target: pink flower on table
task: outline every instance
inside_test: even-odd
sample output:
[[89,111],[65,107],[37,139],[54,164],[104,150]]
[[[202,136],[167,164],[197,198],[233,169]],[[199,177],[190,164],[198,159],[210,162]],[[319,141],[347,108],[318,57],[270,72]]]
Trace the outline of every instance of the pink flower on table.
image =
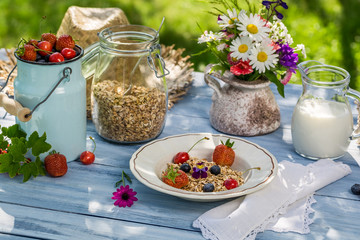
[[124,186],[120,186],[120,188],[117,188],[115,193],[114,191],[112,199],[116,200],[114,203],[115,206],[123,207],[124,209],[127,205],[127,207],[131,207],[133,205],[134,201],[135,201],[139,200],[134,196],[138,193],[132,190],[129,186],[129,185]]

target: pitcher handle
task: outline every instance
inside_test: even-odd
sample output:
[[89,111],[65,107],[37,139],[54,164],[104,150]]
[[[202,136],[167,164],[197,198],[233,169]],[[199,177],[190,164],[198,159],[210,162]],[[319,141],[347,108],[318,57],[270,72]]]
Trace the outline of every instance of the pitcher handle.
[[221,86],[219,82],[219,79],[215,77],[215,76],[211,74],[211,69],[212,65],[208,65],[205,70],[204,79],[205,83],[209,86],[214,90],[218,97],[221,97]]
[[[346,95],[354,99],[355,99],[357,105],[360,107],[360,92],[357,91],[353,89],[349,88],[346,94]],[[359,139],[360,137],[360,111],[358,116],[357,123],[358,121],[357,127],[353,132],[351,136],[348,138],[351,140]]]

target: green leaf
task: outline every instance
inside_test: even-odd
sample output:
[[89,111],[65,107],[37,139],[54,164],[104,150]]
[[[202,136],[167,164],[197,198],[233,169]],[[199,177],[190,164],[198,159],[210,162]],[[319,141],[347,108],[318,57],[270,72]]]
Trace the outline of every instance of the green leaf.
[[124,177],[129,181],[127,182],[132,183],[132,181],[130,177],[123,171]]
[[0,149],[5,150],[9,144],[9,143],[4,137],[1,133],[0,136]]
[[12,155],[11,155],[7,153],[8,154],[1,154],[0,157],[0,173],[5,173],[9,172],[10,166],[12,163],[13,158]]
[[8,148],[8,154],[10,154],[14,157],[14,161],[18,161],[17,162],[23,161],[24,157],[25,156],[23,155],[27,153],[27,148],[25,142],[26,141],[24,138],[18,139],[20,138],[13,138],[11,143],[9,147]]
[[213,65],[211,69],[211,71],[217,72],[218,70],[222,75],[228,68],[220,64],[215,64],[217,65]]
[[27,145],[28,148],[32,148],[36,142],[39,138],[39,135],[37,131],[34,131],[30,136],[28,140]]
[[119,181],[115,183],[115,186],[116,188],[120,186],[122,182],[122,180],[119,180]]
[[23,174],[23,182],[24,182],[28,181],[33,174],[33,167],[34,167],[32,163],[24,163],[21,167],[19,173],[22,174]]
[[51,145],[46,142],[46,133],[45,133],[40,137],[38,137],[38,134],[39,133],[35,132],[30,136],[32,143],[31,141],[32,147],[32,153],[34,156],[38,156],[42,153],[48,152],[51,149]]
[[[44,175],[42,176],[46,175],[46,171],[44,165],[45,164],[41,161],[39,156],[37,156],[35,160],[35,164],[37,168],[37,172],[41,175]],[[36,177],[35,175],[34,177]]]
[[[16,124],[11,126],[7,128],[4,128],[3,126],[2,130],[3,134],[10,138],[10,139],[15,137],[17,138],[26,137],[26,133],[22,130],[21,131],[20,125]],[[5,129],[5,133],[4,131]]]
[[277,89],[280,95],[284,98],[285,98],[284,87],[284,86],[278,79],[275,73],[269,70],[268,69],[265,73],[265,76],[272,82],[277,86]]
[[[51,145],[46,142],[46,132],[41,137],[36,131],[31,134],[28,140],[26,138],[26,133],[22,131],[19,125],[15,124],[15,125],[8,127],[9,128],[3,127],[1,128],[2,132],[0,135],[0,147],[4,149],[7,148],[8,153],[0,155],[0,173],[8,173],[11,178],[20,174],[23,174],[23,182],[27,181],[32,177],[36,178],[39,175],[45,175],[46,173],[43,163],[40,159],[39,155],[43,153],[47,152],[51,149]],[[35,161],[31,162],[27,162],[25,156],[29,151],[31,148],[31,152],[35,157]],[[8,138],[11,140],[11,144],[9,144],[6,138]]]

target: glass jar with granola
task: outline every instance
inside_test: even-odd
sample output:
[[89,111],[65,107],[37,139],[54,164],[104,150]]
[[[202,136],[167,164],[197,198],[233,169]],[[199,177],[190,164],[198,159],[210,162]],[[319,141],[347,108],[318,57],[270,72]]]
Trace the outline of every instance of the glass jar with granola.
[[167,109],[167,93],[165,77],[167,73],[161,54],[158,36],[158,32],[151,28],[137,25],[123,25],[106,28],[99,33],[99,42],[93,46],[93,49],[89,51],[97,58],[92,85],[91,103],[92,105],[92,119],[96,128],[97,133],[102,137],[108,140],[120,143],[132,143],[148,141],[157,137],[161,132],[164,126]]

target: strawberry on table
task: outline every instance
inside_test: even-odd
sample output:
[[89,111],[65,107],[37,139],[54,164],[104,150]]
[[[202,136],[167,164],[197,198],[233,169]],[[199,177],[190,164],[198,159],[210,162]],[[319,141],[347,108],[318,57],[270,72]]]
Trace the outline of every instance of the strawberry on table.
[[230,142],[230,139],[228,139],[225,143],[225,145],[222,140],[221,143],[221,144],[216,146],[215,149],[213,153],[213,162],[214,162],[218,165],[224,166],[228,166],[230,167],[233,163],[235,159],[235,153],[233,149],[232,148],[234,144],[234,142]]
[[57,40],[55,46],[56,50],[60,52],[61,50],[65,48],[69,48],[73,49],[75,46],[75,42],[71,36],[66,34],[62,34]]
[[53,177],[58,177],[62,176],[66,174],[68,169],[66,158],[63,154],[57,153],[56,151],[52,151],[44,160],[45,168],[48,174]]
[[184,187],[189,183],[189,179],[187,175],[184,171],[180,170],[173,169],[173,166],[172,166],[166,170],[162,177],[162,181],[167,184],[171,186],[176,188],[180,188]]

